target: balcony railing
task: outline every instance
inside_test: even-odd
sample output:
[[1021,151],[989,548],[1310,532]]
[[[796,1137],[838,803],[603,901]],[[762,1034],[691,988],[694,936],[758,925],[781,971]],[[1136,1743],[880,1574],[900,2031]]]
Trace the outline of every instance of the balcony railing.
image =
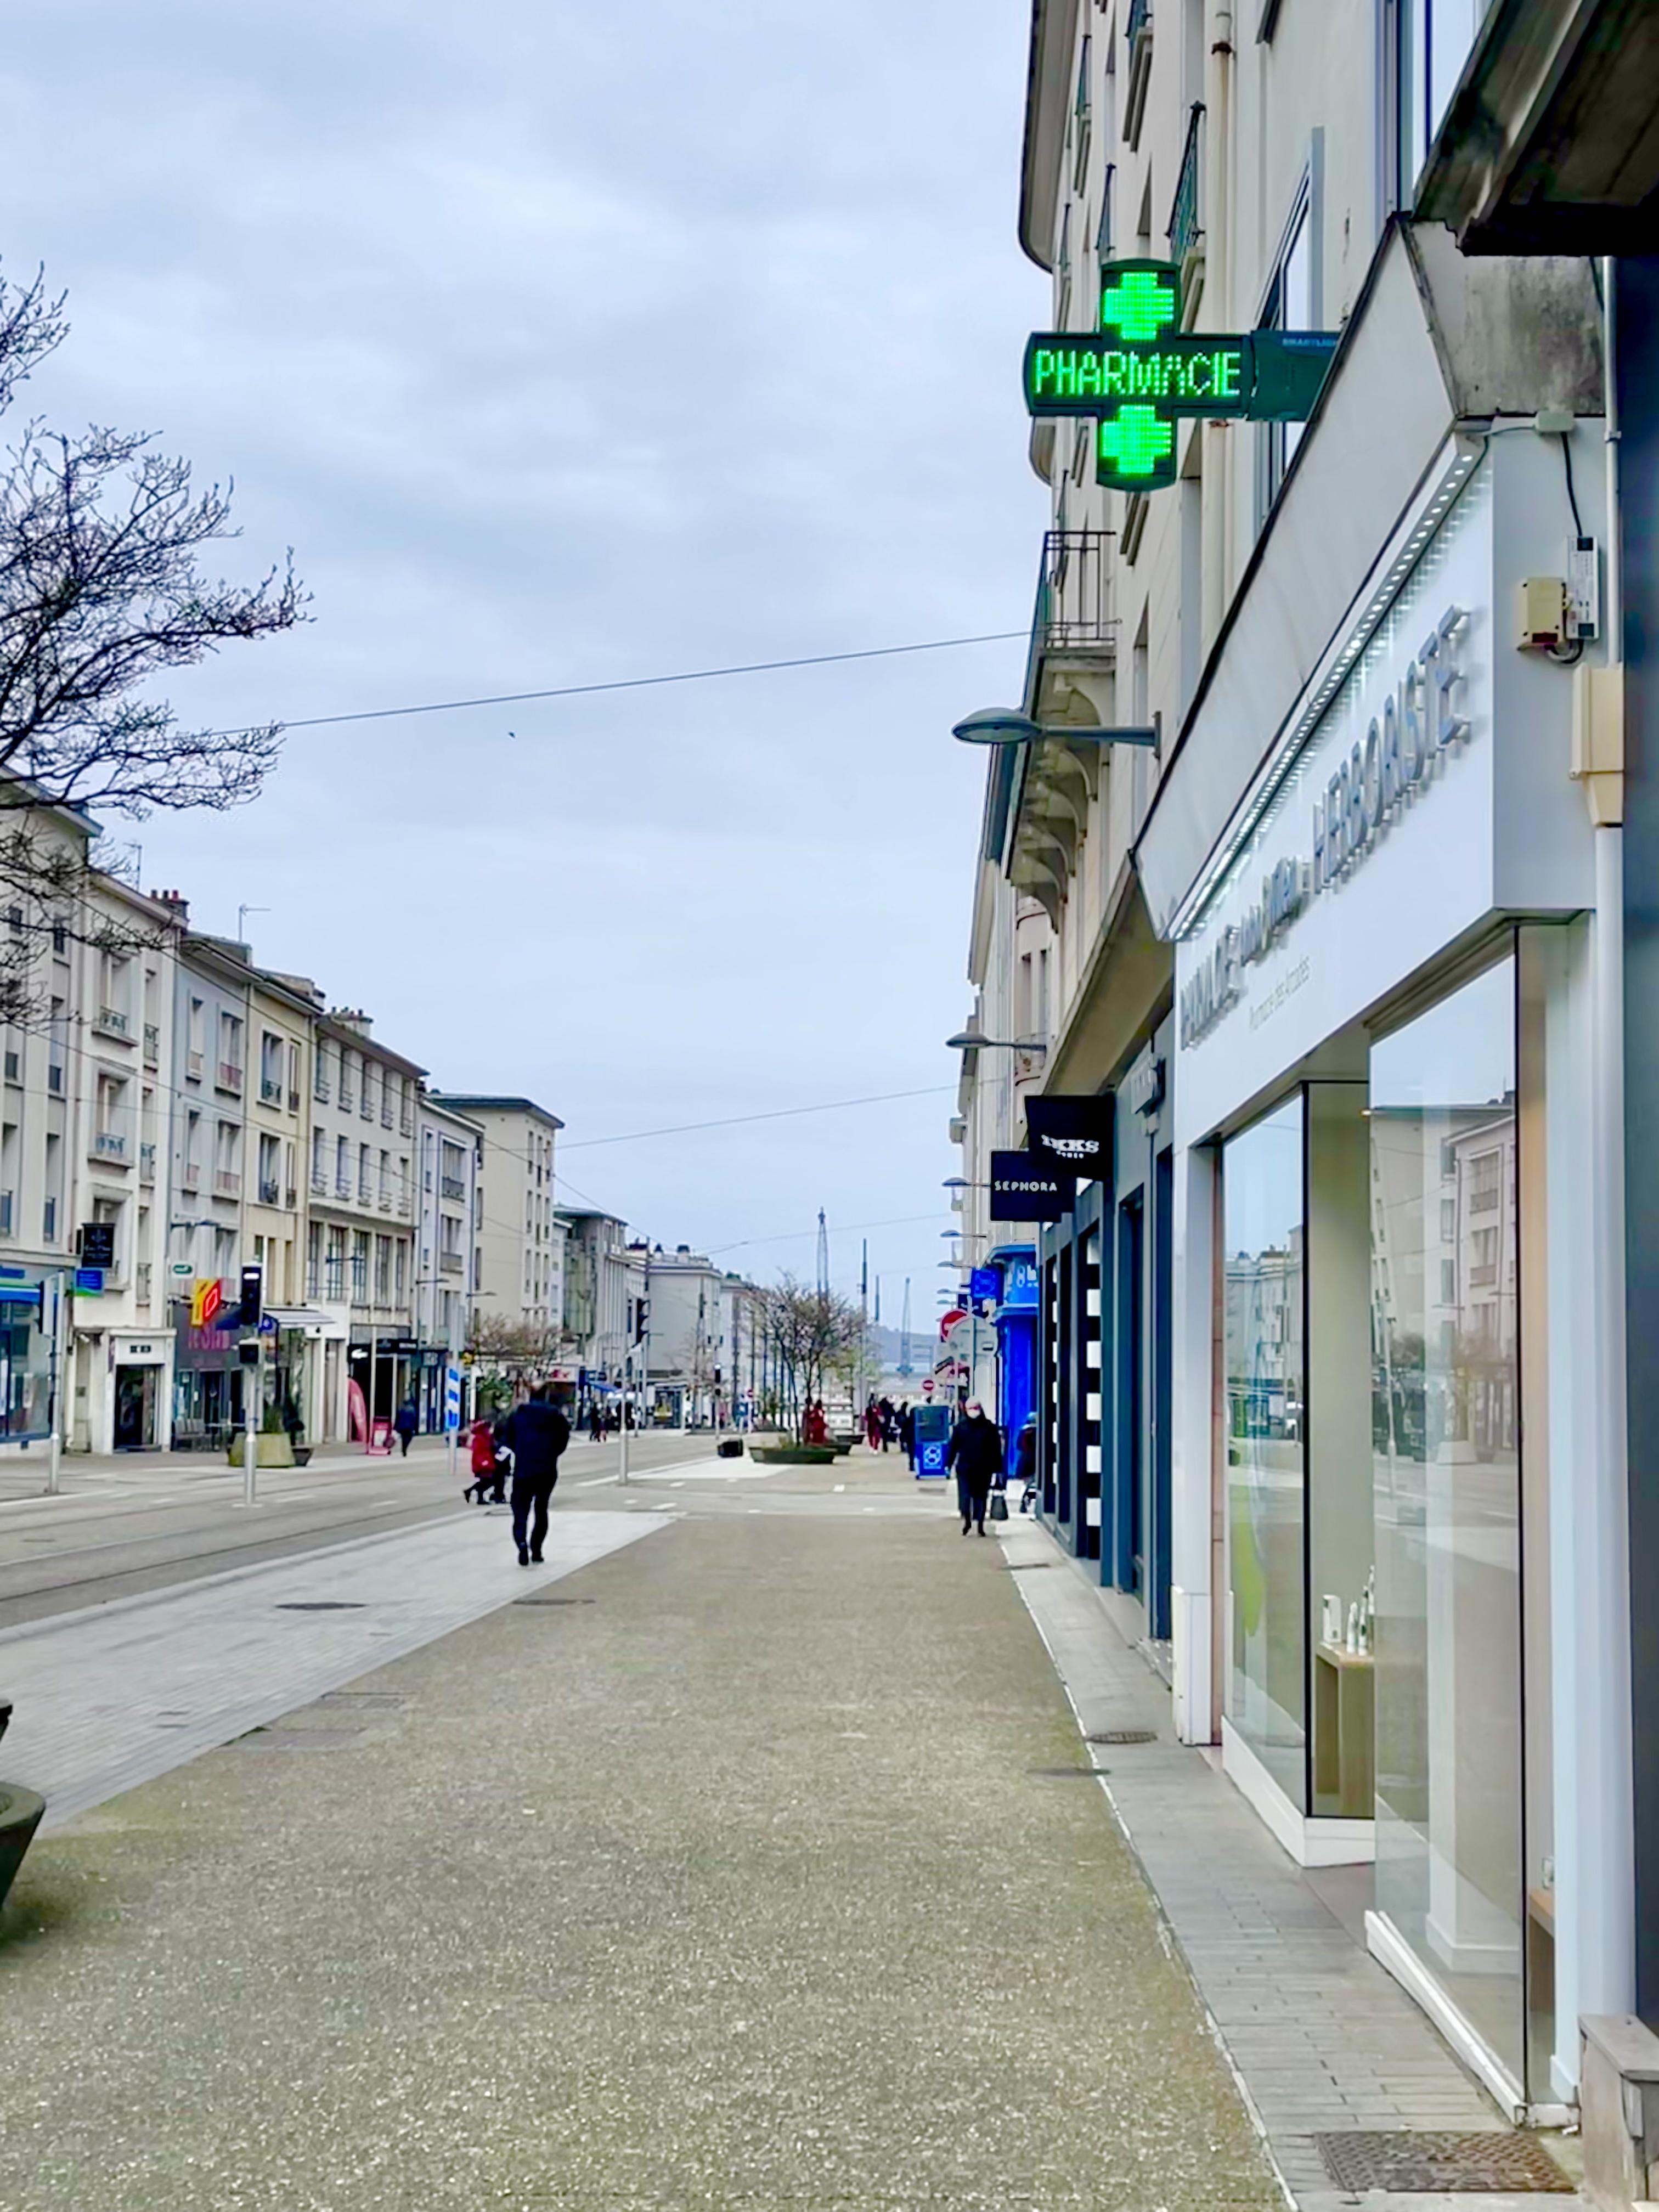
[[1473,1188],[1469,1197],[1468,1206],[1471,1214],[1493,1211],[1499,1206],[1500,1191],[1495,1185]]
[[146,1065],[153,1066],[159,1063],[160,1053],[160,1029],[157,1024],[147,1023],[143,1025],[143,1058]]
[[313,1194],[326,1195],[330,1185],[326,1169],[314,1165],[311,1172],[310,1187]]
[[1108,556],[1113,540],[1108,532],[1084,530],[1055,531],[1045,534],[1028,671],[1027,699],[1035,698],[1044,659],[1057,653],[1110,657],[1115,648],[1116,625],[1112,615],[1111,577]]
[[366,1207],[373,1204],[374,1197],[371,1185],[366,1180],[359,1181],[357,1190],[357,1202]]
[[439,1255],[439,1266],[441,1272],[447,1274],[459,1274],[464,1272],[465,1262],[463,1255],[457,1253],[443,1252]]
[[399,1125],[400,1134],[407,1138],[411,1138],[415,1133],[415,1125],[413,1109],[406,1103],[400,1114]]
[[381,1103],[380,1117],[381,1125],[388,1130],[393,1127],[394,1119],[392,1102],[384,1097]]
[[241,1066],[232,1062],[222,1061],[217,1064],[216,1087],[230,1091],[240,1092],[243,1087],[244,1072]]
[[282,1079],[262,1075],[260,1085],[260,1098],[262,1103],[280,1106],[283,1101],[284,1087]]
[[465,1179],[446,1175],[441,1176],[441,1190],[442,1197],[455,1201],[464,1201],[466,1194]]
[[380,1192],[378,1200],[379,1209],[384,1212],[389,1212],[392,1210],[393,1203],[392,1193],[388,1190]]
[[319,1063],[315,1071],[313,1079],[313,1098],[321,1103],[328,1103],[331,1097],[331,1084],[329,1077]]
[[100,1032],[124,1038],[130,1038],[131,1028],[128,1016],[124,1011],[112,1006],[103,1006],[99,1008],[94,1024]]
[[1498,1266],[1496,1261],[1471,1266],[1468,1271],[1468,1280],[1471,1289],[1490,1288],[1496,1285],[1498,1279]]
[[219,1169],[214,1174],[214,1191],[216,1195],[229,1198],[240,1197],[241,1187],[241,1177],[239,1170]]
[[338,1173],[336,1177],[335,1192],[337,1197],[343,1200],[350,1200],[353,1187],[350,1176],[348,1173]]
[[182,1164],[180,1170],[180,1188],[188,1192],[195,1192],[200,1188],[201,1170],[198,1164],[187,1160]]
[[349,1114],[354,1110],[355,1102],[355,1094],[350,1085],[343,1079],[340,1086],[338,1097],[338,1103],[343,1111]]
[[200,1050],[191,1050],[187,1053],[186,1073],[189,1079],[199,1080],[204,1073],[204,1055]]
[[262,1179],[258,1185],[258,1197],[261,1204],[272,1208],[279,1207],[281,1202],[282,1187],[278,1179]]
[[399,1218],[409,1219],[411,1214],[411,1202],[409,1194],[405,1192],[399,1194],[397,1201],[396,1211]]
[[156,1178],[156,1146],[152,1142],[141,1144],[139,1150],[140,1179],[142,1182],[153,1184]]
[[[1170,260],[1186,274],[1188,258],[1202,246],[1202,169],[1206,133],[1206,112],[1202,104],[1193,105],[1178,179],[1168,226]],[[1183,298],[1192,289],[1190,282],[1183,286]],[[1184,301],[1189,310],[1193,302]]]
[[90,1150],[92,1156],[98,1158],[125,1162],[127,1156],[127,1140],[124,1133],[105,1129],[94,1131]]
[[141,1305],[148,1305],[152,1297],[153,1283],[153,1267],[151,1261],[138,1262],[135,1270],[137,1302]]

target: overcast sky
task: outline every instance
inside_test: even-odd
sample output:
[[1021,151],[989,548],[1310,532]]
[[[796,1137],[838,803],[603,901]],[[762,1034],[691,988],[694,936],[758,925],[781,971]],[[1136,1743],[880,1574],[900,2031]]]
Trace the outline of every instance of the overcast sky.
[[[0,60],[0,251],[14,276],[40,261],[70,296],[71,341],[18,403],[55,421],[153,428],[205,477],[234,477],[247,574],[291,544],[315,605],[303,632],[229,653],[173,692],[204,724],[310,715],[1021,628],[1030,618],[1044,501],[1026,463],[1018,362],[1046,291],[1014,237],[1028,10],[1023,0],[769,0],[736,9],[641,0],[626,10],[562,0],[11,0]],[[314,977],[447,1087],[530,1093],[566,1121],[563,1188],[759,1273],[811,1267],[816,1209],[829,1211],[837,1279],[853,1285],[864,1223],[890,1320],[908,1271],[918,1316],[933,1310],[954,1061],[940,1043],[969,1011],[963,960],[984,759],[948,738],[963,710],[1018,697],[1024,647],[1011,643],[887,662],[295,732],[264,798],[236,817],[155,818],[139,830],[146,884],[183,888],[199,926],[231,933],[242,902],[258,959]],[[937,1096],[664,1142],[597,1145],[616,1133],[937,1084]]]

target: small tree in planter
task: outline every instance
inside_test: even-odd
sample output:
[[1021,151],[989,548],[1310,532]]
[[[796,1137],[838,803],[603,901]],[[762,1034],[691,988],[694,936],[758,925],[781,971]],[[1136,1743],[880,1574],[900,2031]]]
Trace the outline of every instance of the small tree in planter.
[[777,1286],[763,1293],[763,1325],[780,1384],[781,1413],[793,1431],[797,1442],[804,1443],[807,1407],[822,1397],[827,1379],[848,1374],[856,1356],[864,1325],[858,1306],[836,1292],[809,1287],[787,1273]]

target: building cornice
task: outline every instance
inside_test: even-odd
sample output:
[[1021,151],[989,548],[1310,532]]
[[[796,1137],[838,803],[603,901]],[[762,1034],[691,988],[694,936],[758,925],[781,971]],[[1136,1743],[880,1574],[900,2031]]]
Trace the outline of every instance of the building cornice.
[[1072,89],[1071,64],[1075,42],[1079,0],[1033,0],[1022,163],[1018,234],[1023,250],[1041,270],[1052,272],[1067,118]]

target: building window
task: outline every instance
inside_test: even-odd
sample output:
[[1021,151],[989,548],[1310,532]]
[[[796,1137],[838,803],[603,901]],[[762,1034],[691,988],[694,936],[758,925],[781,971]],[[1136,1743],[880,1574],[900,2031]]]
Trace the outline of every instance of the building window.
[[381,1306],[389,1305],[392,1297],[392,1239],[383,1234],[374,1237],[374,1297],[376,1304]]
[[[1318,327],[1318,312],[1314,165],[1310,165],[1302,180],[1259,319],[1259,327],[1270,330],[1307,331]],[[1264,522],[1278,495],[1291,459],[1306,430],[1304,423],[1272,422],[1259,426],[1259,522]]]
[[1488,0],[1395,0],[1396,50],[1394,63],[1400,137],[1399,201],[1403,204],[1414,198],[1416,185],[1473,47]]

